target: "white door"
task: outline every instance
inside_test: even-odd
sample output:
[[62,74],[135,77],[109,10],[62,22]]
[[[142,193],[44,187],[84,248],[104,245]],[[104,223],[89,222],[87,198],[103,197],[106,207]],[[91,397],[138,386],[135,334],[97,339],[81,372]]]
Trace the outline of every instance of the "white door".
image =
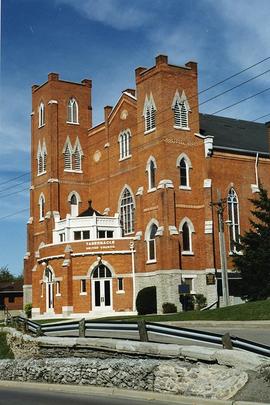
[[48,267],[45,271],[46,279],[46,312],[53,312],[54,310],[54,299],[53,301],[54,295],[54,288],[52,280],[52,273],[50,269]]
[[109,269],[105,266],[101,264],[94,269],[92,276],[92,310],[97,311],[106,312],[112,310],[112,282],[111,273]]

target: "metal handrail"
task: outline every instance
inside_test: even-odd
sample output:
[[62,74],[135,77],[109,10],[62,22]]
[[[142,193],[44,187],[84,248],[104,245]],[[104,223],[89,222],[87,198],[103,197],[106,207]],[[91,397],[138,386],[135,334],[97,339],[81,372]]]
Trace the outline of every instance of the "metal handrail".
[[[227,334],[224,335],[216,333],[164,325],[140,320],[136,323],[132,322],[109,321],[105,322],[97,321],[91,321],[83,319],[79,321],[73,321],[62,323],[39,324],[31,320],[18,316],[12,318],[12,325],[21,327],[24,331],[29,332],[37,336],[44,335],[48,336],[52,333],[57,337],[57,331],[62,338],[64,333],[68,336],[75,336],[85,337],[98,336],[102,338],[109,336],[113,338],[123,339],[148,341],[166,343],[166,337],[169,342],[173,338],[174,342],[180,341],[184,339],[221,346],[226,348],[225,339],[225,335],[229,336],[229,341],[231,348],[236,348],[268,357],[270,357],[270,346],[254,342]],[[128,332],[128,338],[126,337]]]

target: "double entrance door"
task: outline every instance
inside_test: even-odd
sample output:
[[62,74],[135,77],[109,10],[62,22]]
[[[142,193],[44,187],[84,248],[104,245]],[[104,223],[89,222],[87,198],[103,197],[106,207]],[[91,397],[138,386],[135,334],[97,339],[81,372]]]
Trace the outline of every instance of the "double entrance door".
[[91,291],[92,289],[92,310],[95,311],[105,312],[112,310],[112,276],[110,271],[105,265],[101,264],[95,268],[92,274],[92,278],[91,282],[92,286]]

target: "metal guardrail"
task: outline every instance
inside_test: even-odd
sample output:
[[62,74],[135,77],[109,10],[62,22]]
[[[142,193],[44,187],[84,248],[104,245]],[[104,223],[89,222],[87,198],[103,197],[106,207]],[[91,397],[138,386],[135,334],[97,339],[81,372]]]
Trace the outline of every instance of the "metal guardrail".
[[46,335],[44,336],[72,337],[92,337],[124,339],[164,343],[172,343],[181,344],[183,340],[188,340],[220,346],[229,349],[235,348],[251,352],[268,357],[270,357],[270,346],[269,346],[226,334],[225,335],[203,331],[176,327],[139,320],[136,322],[123,322],[112,321],[108,322],[100,321],[91,321],[83,319],[79,321],[71,321],[63,323],[57,323],[39,324],[31,320],[19,316],[11,318],[10,324],[15,327],[25,332],[29,332],[37,336]]

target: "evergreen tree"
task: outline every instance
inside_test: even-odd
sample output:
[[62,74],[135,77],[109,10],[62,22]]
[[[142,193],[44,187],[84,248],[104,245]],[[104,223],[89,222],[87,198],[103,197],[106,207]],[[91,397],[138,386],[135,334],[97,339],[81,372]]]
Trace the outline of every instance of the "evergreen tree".
[[266,190],[261,185],[258,197],[250,200],[254,207],[251,211],[254,219],[250,219],[251,228],[241,238],[241,242],[237,246],[238,253],[235,253],[233,260],[236,270],[240,271],[242,277],[241,288],[241,295],[243,299],[252,300],[261,300],[270,297],[270,199]]

